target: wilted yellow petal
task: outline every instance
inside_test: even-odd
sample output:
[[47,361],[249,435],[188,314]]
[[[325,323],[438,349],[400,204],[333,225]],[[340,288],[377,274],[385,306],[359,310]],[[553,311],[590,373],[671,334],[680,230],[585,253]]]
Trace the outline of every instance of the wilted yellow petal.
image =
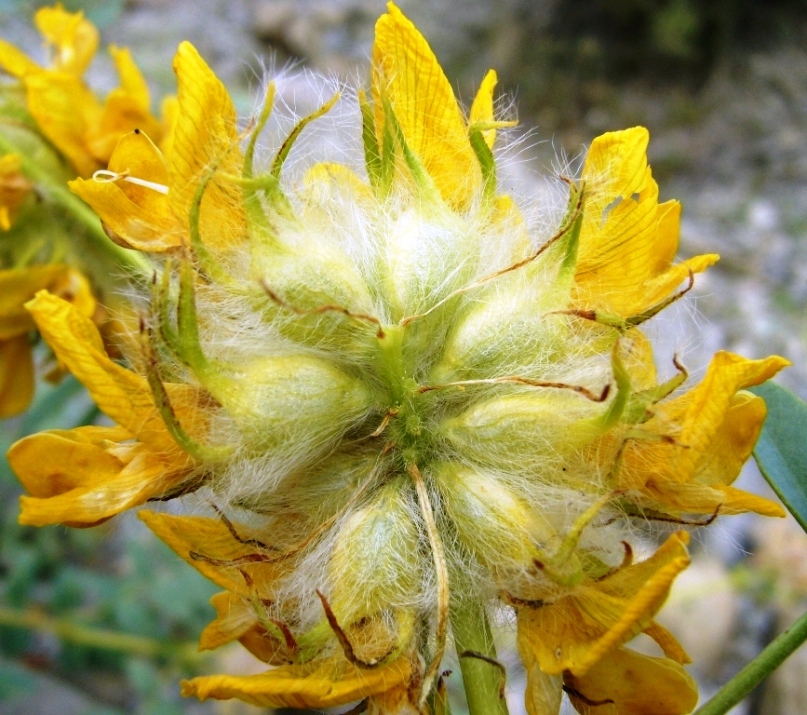
[[217,618],[206,627],[200,637],[199,650],[205,650],[217,648],[236,639],[257,658],[272,665],[284,665],[291,662],[286,643],[268,632],[258,623],[252,605],[245,597],[225,591],[213,596],[210,600],[217,612]]
[[42,132],[72,164],[79,175],[87,176],[100,167],[101,163],[89,152],[86,142],[88,131],[99,123],[102,109],[96,97],[77,76],[64,72],[49,72],[27,74],[23,80],[27,89],[27,102],[29,110]]
[[465,207],[481,183],[481,171],[468,139],[467,128],[450,84],[423,36],[393,3],[388,3],[388,13],[377,20],[373,57],[372,89],[376,112],[376,130],[380,137],[385,120],[382,97],[388,98],[410,148],[420,159],[445,200],[456,207]]
[[640,564],[624,567],[598,581],[586,581],[567,595],[536,608],[526,607],[519,610],[518,619],[520,651],[531,650],[544,673],[558,676],[567,670],[577,675],[583,674],[610,651],[651,626],[653,617],[666,599],[673,580],[690,563],[686,548],[688,535],[681,532],[672,535],[653,556]]
[[106,442],[129,437],[126,433],[115,427],[91,427],[89,434],[86,427],[72,430],[55,430],[38,433],[21,439],[12,446],[7,455],[10,463],[28,493],[33,497],[45,499],[115,477],[123,467],[121,460],[106,451]]
[[[225,174],[240,175],[243,161],[239,145],[235,109],[227,90],[189,42],[182,42],[174,59],[174,68],[177,75],[179,112],[172,136],[169,158],[170,168],[170,199],[173,212],[181,222],[187,223],[190,208],[200,182],[212,166]],[[245,237],[246,223],[241,192],[237,187],[212,180],[202,199],[200,224],[204,243],[209,246],[221,248],[240,242]]]
[[54,45],[54,54],[52,64],[54,69],[66,71],[78,77],[83,74],[93,57],[98,47],[99,35],[94,25],[83,17],[83,12],[72,13],[65,11],[59,3],[55,7],[41,7],[34,16],[35,24],[49,45]]
[[96,308],[87,279],[77,271],[61,264],[41,264],[25,268],[0,270],[0,341],[18,336],[34,329],[35,325],[24,304],[40,290],[46,290],[73,304],[79,313],[87,317],[91,316]]
[[[569,673],[564,679],[571,700],[578,712],[587,714],[594,710],[605,715],[684,715],[693,711],[698,701],[697,685],[691,676],[677,663],[669,659],[642,655],[625,648],[617,648],[591,668],[585,676],[579,677]],[[599,704],[594,709],[591,702]]]
[[41,292],[26,305],[40,331],[59,359],[87,388],[101,410],[139,439],[159,451],[173,452],[178,449],[156,408],[146,379],[114,363],[105,353],[102,340],[97,328],[89,319],[81,315],[70,303],[45,292]]
[[260,707],[279,708],[285,707],[317,709],[341,705],[382,693],[407,684],[411,673],[411,667],[408,657],[403,657],[390,664],[370,669],[358,668],[341,659],[316,660],[302,665],[287,665],[257,675],[247,676],[219,675],[195,678],[181,683],[183,696],[196,695],[201,701],[210,698],[223,699],[236,698]]
[[520,635],[517,641],[520,657],[526,672],[527,683],[525,693],[525,704],[528,715],[558,715],[563,695],[561,675],[548,675],[541,670],[538,660],[533,652],[528,639]]
[[[122,468],[115,470],[109,460],[98,451],[91,455],[76,451],[69,456],[90,458],[84,467],[78,469],[72,464],[55,460],[51,475],[66,491],[42,498],[24,496],[20,498],[21,512],[19,518],[20,524],[39,525],[62,523],[71,526],[92,526],[102,522],[129,508],[145,503],[148,499],[169,492],[182,480],[193,465],[188,456],[175,452],[171,455],[152,452],[141,442],[115,453],[117,457],[123,452]],[[15,467],[24,482],[26,469],[36,470],[32,463],[31,451],[25,450]],[[48,475],[43,473],[36,483],[43,486],[46,482]]]
[[[250,596],[250,588],[246,582],[242,572],[248,573],[255,588],[265,597],[271,597],[270,591],[276,579],[293,565],[293,559],[280,560],[276,563],[268,562],[276,552],[238,541],[220,518],[204,517],[181,517],[142,510],[138,515],[152,531],[180,556],[209,579],[226,590],[245,597]],[[254,536],[250,529],[242,525],[236,525],[239,534],[245,540]],[[256,554],[267,561],[251,560]],[[196,559],[192,554],[201,556]]]
[[223,591],[211,597],[210,602],[216,610],[217,616],[204,630],[200,637],[199,650],[205,650],[214,649],[239,638],[257,625],[256,619],[251,607],[245,599],[229,591]]
[[[749,360],[730,353],[721,352],[715,355],[702,382],[684,394],[654,407],[654,416],[641,427],[650,434],[647,440],[632,440],[626,444],[616,486],[646,494],[649,508],[675,514],[695,513],[706,514],[752,511],[771,516],[785,516],[781,506],[767,499],[746,493],[730,486],[753,449],[765,415],[764,405],[760,399],[738,391],[768,380],[789,362],[776,356],[760,360]],[[653,435],[667,437],[660,440]]]
[[10,339],[0,339],[0,420],[9,417],[22,413],[28,406],[33,396],[34,388],[34,369],[30,343],[28,335],[24,334]]
[[655,641],[662,650],[667,658],[671,659],[680,664],[687,664],[692,662],[692,660],[675,637],[664,627],[654,621],[645,629],[644,633]]

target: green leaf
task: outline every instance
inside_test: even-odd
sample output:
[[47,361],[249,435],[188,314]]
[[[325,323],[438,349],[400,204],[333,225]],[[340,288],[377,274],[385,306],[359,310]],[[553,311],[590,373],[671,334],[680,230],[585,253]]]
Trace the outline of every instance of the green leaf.
[[767,382],[749,390],[764,399],[767,405],[767,417],[753,454],[762,473],[776,493],[804,530],[807,531],[807,404],[785,388],[771,382]]

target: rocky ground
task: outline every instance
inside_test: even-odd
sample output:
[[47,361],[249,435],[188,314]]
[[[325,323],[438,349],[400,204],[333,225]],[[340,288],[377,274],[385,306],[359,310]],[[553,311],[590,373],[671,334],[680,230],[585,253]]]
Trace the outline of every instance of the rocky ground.
[[[587,56],[599,52],[596,41],[584,36],[568,46],[551,33],[560,0],[475,0],[458,7],[449,0],[400,0],[400,4],[428,38],[466,101],[488,66],[497,67],[503,94],[514,99],[522,126],[538,126],[524,154],[539,171],[551,166],[559,150],[574,157],[597,133],[642,123],[651,129],[651,160],[664,197],[684,202],[681,255],[719,251],[722,261],[698,280],[690,300],[653,328],[666,350],[680,350],[697,373],[716,349],[728,349],[755,357],[777,352],[795,363],[780,380],[803,397],[807,397],[807,140],[807,22],[797,12],[782,42],[735,45],[695,70],[684,63],[681,75],[624,70],[614,79],[580,70]],[[375,18],[384,10],[382,0],[139,0],[103,2],[89,0],[83,4],[102,29],[106,41],[131,47],[139,64],[160,93],[173,91],[170,60],[179,39],[191,39],[228,85],[244,112],[252,108],[252,90],[267,67],[296,63],[346,78],[365,77]],[[696,539],[696,561],[677,586],[664,618],[694,656],[705,695],[712,691],[807,607],[807,572],[803,565],[807,539],[791,519],[771,526],[750,517],[734,517]],[[51,680],[42,681],[55,706],[17,694],[0,701],[0,715],[26,712],[61,713],[114,712],[135,712],[136,706],[96,693],[85,694]],[[737,713],[770,715],[807,711],[807,653],[797,653],[766,688],[737,709]],[[0,1],[0,34],[35,51],[39,40],[29,24],[32,3]],[[235,713],[257,711],[235,703],[205,706],[186,703],[184,713]],[[741,479],[748,489],[764,491],[768,488],[751,464]],[[96,83],[112,85],[110,64],[100,61],[94,70]],[[26,677],[49,679],[29,668]],[[24,666],[0,663],[1,670]],[[233,669],[253,666],[229,662]]]

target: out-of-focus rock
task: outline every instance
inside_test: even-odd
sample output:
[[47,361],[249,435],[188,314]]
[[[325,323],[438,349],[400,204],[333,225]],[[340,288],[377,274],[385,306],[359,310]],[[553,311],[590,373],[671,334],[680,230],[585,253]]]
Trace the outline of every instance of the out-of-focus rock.
[[738,597],[726,566],[717,559],[700,553],[685,571],[677,577],[668,600],[657,619],[677,637],[694,662],[699,672],[708,677],[718,672],[723,665],[726,645],[736,628],[739,611]]

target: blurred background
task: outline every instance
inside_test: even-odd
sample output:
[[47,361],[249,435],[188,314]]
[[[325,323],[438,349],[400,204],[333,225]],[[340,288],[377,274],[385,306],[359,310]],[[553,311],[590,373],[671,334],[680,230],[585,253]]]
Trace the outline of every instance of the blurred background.
[[[681,256],[719,251],[722,261],[699,279],[687,300],[650,324],[664,356],[676,350],[697,378],[716,349],[728,349],[754,358],[777,352],[794,362],[780,381],[805,399],[807,390],[807,4],[801,0],[587,0],[399,0],[399,5],[428,39],[461,99],[467,106],[488,67],[499,71],[499,91],[530,133],[518,157],[521,173],[551,171],[562,156],[574,161],[596,134],[643,123],[651,132],[650,159],[664,199],[677,198],[684,204]],[[257,672],[262,668],[237,648],[199,655],[194,642],[214,612],[207,602],[215,588],[169,552],[129,514],[93,530],[33,529],[16,525],[18,486],[5,461],[0,462],[0,715],[237,715],[261,711],[239,703],[200,703],[179,698],[177,682],[182,677],[215,672]],[[65,0],[68,10],[81,9],[101,28],[103,43],[128,46],[159,97],[176,91],[170,60],[180,39],[191,40],[229,88],[243,113],[248,114],[265,67],[292,65],[365,81],[375,19],[385,10],[381,0]],[[792,520],[772,522],[743,516],[724,519],[695,535],[695,563],[679,580],[661,621],[678,635],[695,660],[694,670],[706,698],[807,608],[807,538]],[[23,433],[90,422],[98,416],[78,384],[71,379],[40,391],[29,415],[0,424],[1,452]],[[772,715],[807,712],[807,652],[797,652],[780,671],[735,711],[739,715]],[[30,20],[40,1],[0,0],[0,35],[40,58],[41,41]],[[90,70],[89,85],[106,91],[116,84],[110,60],[101,52]],[[512,668],[509,697],[513,714],[521,713],[521,679],[514,658],[502,655]],[[768,488],[751,463],[739,485],[764,494]],[[505,628],[502,647],[512,647],[512,631]]]

